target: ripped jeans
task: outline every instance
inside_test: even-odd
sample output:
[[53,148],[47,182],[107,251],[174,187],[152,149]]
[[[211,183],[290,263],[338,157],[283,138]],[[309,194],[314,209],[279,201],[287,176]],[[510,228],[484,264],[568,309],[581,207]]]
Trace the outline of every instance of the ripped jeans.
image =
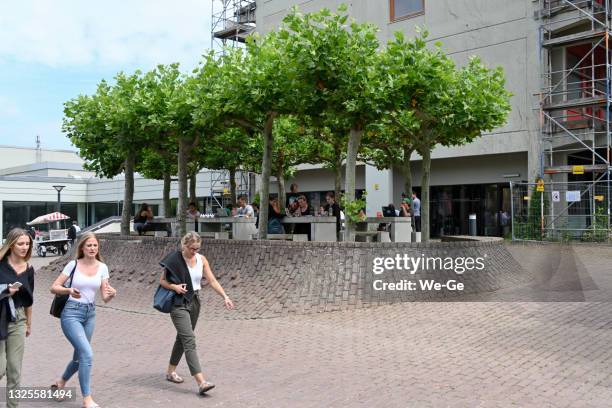
[[63,381],[67,381],[78,371],[79,382],[83,397],[91,395],[90,382],[93,359],[93,352],[90,344],[94,328],[95,320],[95,304],[80,303],[69,299],[66,304],[61,316],[61,326],[64,334],[74,348],[74,353],[72,359],[67,366],[62,376]]

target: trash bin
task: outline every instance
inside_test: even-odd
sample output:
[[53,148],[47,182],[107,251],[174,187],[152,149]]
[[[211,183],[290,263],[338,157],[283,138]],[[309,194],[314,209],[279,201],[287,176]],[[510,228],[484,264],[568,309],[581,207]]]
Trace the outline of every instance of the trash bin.
[[477,221],[476,214],[469,214],[469,221],[468,225],[469,229],[469,235],[472,236],[476,236],[477,234]]

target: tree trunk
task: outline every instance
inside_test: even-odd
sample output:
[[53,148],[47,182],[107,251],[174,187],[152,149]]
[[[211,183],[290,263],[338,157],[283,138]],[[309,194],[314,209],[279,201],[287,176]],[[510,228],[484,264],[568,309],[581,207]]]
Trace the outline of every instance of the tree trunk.
[[236,180],[236,167],[228,169],[229,173],[230,193],[230,199],[232,204],[234,205],[237,203],[237,199],[236,195],[237,195],[236,189],[237,191]]
[[168,218],[172,217],[170,193],[171,189],[171,177],[170,173],[166,172],[164,174],[163,196],[164,212],[164,216]]
[[268,113],[263,131],[263,149],[262,172],[262,183],[260,199],[259,226],[259,239],[267,239],[268,208],[269,188],[271,172],[271,162],[273,143],[273,135],[272,133],[275,115],[277,114],[273,113]]
[[335,176],[334,183],[334,190],[336,202],[339,202],[341,191],[342,185],[342,157],[339,144],[334,146],[335,155],[336,161],[335,159],[334,172]]
[[421,199],[421,242],[428,242],[430,237],[429,208],[429,187],[430,179],[431,157],[431,151],[428,147],[419,153],[421,153],[423,159],[422,164]]
[[[345,189],[345,198],[347,202],[351,202],[355,200],[355,185],[356,165],[357,155],[363,134],[363,130],[359,127],[353,126],[350,131],[349,135],[347,151],[346,164]],[[345,219],[346,226],[345,237],[345,241],[350,242],[354,242],[354,223],[348,216]]]
[[285,207],[287,197],[285,193],[285,174],[284,170],[285,166],[285,155],[281,150],[278,155],[274,161],[274,168],[276,171],[276,178],[278,181],[278,203],[281,209]]
[[189,156],[192,146],[192,142],[188,139],[181,137],[179,139],[178,168],[178,202],[176,218],[177,218],[177,236],[182,237],[186,232],[186,212],[188,204],[187,202],[188,198],[188,166]]
[[125,164],[124,196],[122,213],[121,230],[121,235],[130,235],[130,222],[133,203],[134,185],[135,153],[129,152]]
[[415,150],[404,147],[403,159],[401,169],[401,171],[405,181],[404,186],[404,191],[407,197],[411,198],[413,187],[412,175],[411,168],[410,159],[412,152]]
[[196,208],[197,207],[197,202],[196,183],[197,173],[191,173],[189,177],[189,202],[192,202],[196,204]]

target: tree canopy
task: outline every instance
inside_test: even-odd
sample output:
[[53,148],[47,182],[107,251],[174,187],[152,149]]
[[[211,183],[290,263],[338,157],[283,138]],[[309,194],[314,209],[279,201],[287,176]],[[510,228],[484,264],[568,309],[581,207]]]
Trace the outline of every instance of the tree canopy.
[[[281,198],[284,194],[284,180],[302,163],[321,164],[334,172],[334,188],[338,194],[344,186],[344,203],[355,202],[355,168],[359,157],[381,169],[399,167],[404,175],[406,193],[412,189],[411,158],[417,152],[422,158],[422,212],[424,241],[429,237],[429,213],[428,194],[432,150],[438,145],[448,146],[465,144],[505,122],[510,106],[501,68],[489,69],[476,57],[460,68],[442,50],[440,44],[427,43],[427,32],[420,32],[410,40],[399,32],[381,49],[375,25],[357,22],[349,17],[346,6],[340,6],[335,13],[326,8],[314,13],[302,13],[294,7],[277,29],[263,36],[254,35],[247,40],[246,48],[226,49],[220,57],[211,52],[203,56],[200,65],[190,74],[181,74],[178,64],[160,65],[147,73],[118,74],[111,83],[102,80],[94,94],[79,96],[65,103],[63,129],[86,161],[86,167],[100,176],[111,177],[124,173],[126,180],[122,232],[127,234],[133,193],[133,175],[135,170],[150,178],[164,179],[164,202],[168,212],[171,176],[178,175],[179,204],[177,210],[180,231],[184,231],[187,200],[187,179],[203,168],[228,170],[235,201],[235,175],[238,170],[256,171],[262,174],[260,197],[268,197],[271,175],[278,178]],[[260,238],[267,235],[267,205],[261,205]],[[353,223],[348,220],[346,239],[352,240]],[[343,187],[341,171],[344,167],[345,174]]]

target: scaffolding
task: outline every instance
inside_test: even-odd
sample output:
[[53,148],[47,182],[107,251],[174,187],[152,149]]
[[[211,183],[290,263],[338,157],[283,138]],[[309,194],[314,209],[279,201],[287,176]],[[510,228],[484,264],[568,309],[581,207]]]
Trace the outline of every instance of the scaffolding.
[[213,49],[222,49],[229,45],[233,47],[240,43],[244,43],[247,37],[255,31],[255,22],[256,0],[212,0],[212,18],[211,43]]
[[[209,213],[215,213],[220,208],[224,208],[230,204],[236,204],[231,202],[230,191],[230,176],[228,170],[207,170],[210,177],[210,196],[205,198],[205,207]],[[248,201],[252,203],[253,195],[253,181],[250,172],[236,171],[236,196],[244,195],[248,197]]]
[[[244,43],[247,37],[255,31],[256,25],[256,0],[213,0],[211,15],[211,49],[224,53],[225,47],[234,47]],[[228,170],[209,170],[211,191],[210,195],[206,200],[206,207],[214,212],[218,208],[231,204],[230,191],[230,176]],[[238,170],[236,174],[236,195],[246,195],[250,203],[254,197],[255,184],[254,179],[254,174]]]
[[[606,219],[605,224],[610,232],[611,142],[610,118],[612,101],[610,92],[612,51],[610,47],[611,0],[539,0],[539,8],[535,15],[540,21],[540,47],[542,88],[540,94],[540,130],[542,146],[541,173],[547,184],[555,185],[556,197],[563,191],[571,191],[580,185],[580,199],[587,201],[579,205],[575,201],[567,202],[563,197],[550,205],[551,217],[543,220],[542,230],[553,236],[558,236],[561,231],[583,231],[596,224],[601,227],[602,211]],[[571,217],[579,209],[581,217]],[[528,192],[520,192],[521,197]]]

